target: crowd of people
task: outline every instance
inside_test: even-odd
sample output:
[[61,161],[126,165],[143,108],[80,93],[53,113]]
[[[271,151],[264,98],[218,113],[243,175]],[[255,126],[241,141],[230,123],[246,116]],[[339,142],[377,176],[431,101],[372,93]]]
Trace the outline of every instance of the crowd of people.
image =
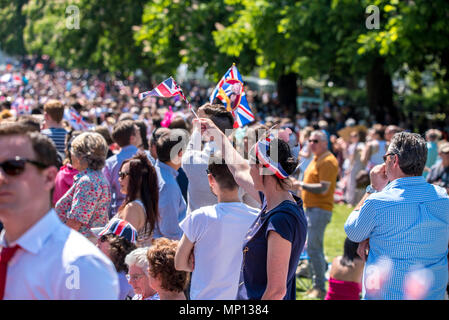
[[[444,299],[448,282],[449,202],[449,146],[447,132],[431,128],[420,136],[396,125],[358,123],[340,114],[329,103],[322,114],[302,112],[290,119],[287,110],[277,109],[275,95],[250,91],[247,99],[254,108],[256,122],[242,128],[235,128],[232,114],[223,105],[207,102],[211,90],[192,83],[184,84],[198,117],[193,114],[180,99],[148,98],[140,102],[136,96],[145,88],[133,78],[121,81],[77,71],[51,70],[35,61],[18,70],[8,69],[2,73],[21,74],[0,82],[0,229],[0,299],[70,299],[197,300],[296,299],[296,279],[302,253],[307,253],[313,286],[307,293],[308,297],[322,299]],[[338,201],[354,208],[341,232],[347,235],[342,256],[332,260],[329,280],[325,277],[328,263],[324,254],[324,235]],[[36,272],[53,276],[34,277]]]

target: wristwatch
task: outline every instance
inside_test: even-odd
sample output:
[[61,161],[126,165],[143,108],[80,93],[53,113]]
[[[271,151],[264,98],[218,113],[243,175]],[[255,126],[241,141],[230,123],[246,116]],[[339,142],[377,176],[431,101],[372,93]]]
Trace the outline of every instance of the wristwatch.
[[377,190],[373,188],[371,184],[367,186],[366,189],[366,193],[371,193],[369,194],[373,193],[376,193],[377,191]]

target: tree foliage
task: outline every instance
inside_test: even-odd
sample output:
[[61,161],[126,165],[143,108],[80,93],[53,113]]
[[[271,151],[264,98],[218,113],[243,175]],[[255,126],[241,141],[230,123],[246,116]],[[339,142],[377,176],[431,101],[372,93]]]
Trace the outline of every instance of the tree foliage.
[[22,56],[26,54],[23,38],[23,30],[26,24],[26,18],[21,10],[28,0],[15,0],[17,1],[0,0],[0,48],[9,54]]
[[[30,0],[7,1],[0,0],[0,38],[2,49],[12,54],[43,53],[50,55],[58,65],[127,73],[141,67],[148,75],[156,73],[173,74],[180,63],[187,63],[190,69],[205,67],[207,73],[217,80],[232,63],[236,62],[243,75],[256,70],[262,78],[268,77],[276,81],[312,77],[326,82],[331,81],[339,86],[356,89],[361,79],[366,83],[368,102],[372,110],[377,112],[380,120],[385,112],[393,107],[392,79],[398,77],[405,80],[412,94],[434,94],[432,101],[441,101],[448,93],[449,73],[449,3],[445,0],[207,0],[125,0],[121,1],[99,0],[60,0],[56,1]],[[70,5],[77,5],[80,13],[80,29],[70,29],[66,27],[67,14],[65,10]],[[379,8],[379,29],[368,29],[365,23],[370,14],[365,11],[370,4]]]
[[148,1],[145,7],[142,20],[142,25],[136,33],[135,38],[138,44],[143,46],[144,54],[155,61],[153,67],[156,71],[173,73],[180,63],[186,63],[193,70],[199,67],[205,67],[208,74],[212,75],[215,80],[219,78],[233,62],[238,63],[243,72],[249,72],[254,64],[253,57],[247,54],[239,56],[223,54],[214,42],[213,31],[224,28],[223,23],[227,23],[228,18],[232,15],[236,8],[218,0],[204,1],[189,0],[185,1],[156,0]]
[[[93,1],[85,0],[67,1],[69,0],[53,1],[30,0],[26,7],[27,25],[25,29],[25,36],[28,52],[49,54],[57,64],[70,68],[77,67],[89,68],[95,70],[127,73],[143,66],[148,66],[151,62],[142,55],[142,48],[136,44],[133,38],[133,28],[140,25],[143,10],[143,6],[146,1],[138,0],[127,0],[119,1],[99,0]],[[70,6],[76,6],[79,10],[79,28],[70,26],[73,13],[65,10]]]

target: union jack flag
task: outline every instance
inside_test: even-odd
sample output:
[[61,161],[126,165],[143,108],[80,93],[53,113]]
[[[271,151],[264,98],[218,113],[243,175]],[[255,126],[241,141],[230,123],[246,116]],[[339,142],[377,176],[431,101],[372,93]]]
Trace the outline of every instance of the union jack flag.
[[186,99],[181,88],[180,88],[172,77],[170,77],[161,83],[156,87],[153,90],[140,93],[139,95],[139,99],[142,100],[146,98],[147,96],[166,97],[172,97],[178,95],[180,95],[185,101]]
[[27,101],[22,97],[18,97],[12,104],[11,106],[14,111],[15,109],[16,115],[20,115],[29,114],[31,113],[31,108]]
[[210,104],[217,98],[224,104],[227,110],[231,112],[235,120],[234,127],[242,127],[254,121],[255,119],[247,101],[244,90],[243,80],[235,64],[233,64],[221,79],[212,93],[210,97]]
[[89,130],[92,126],[83,120],[82,116],[78,114],[76,110],[75,110],[71,108],[69,109],[65,109],[64,114],[64,119],[68,121],[71,126],[74,130],[83,130],[81,131]]

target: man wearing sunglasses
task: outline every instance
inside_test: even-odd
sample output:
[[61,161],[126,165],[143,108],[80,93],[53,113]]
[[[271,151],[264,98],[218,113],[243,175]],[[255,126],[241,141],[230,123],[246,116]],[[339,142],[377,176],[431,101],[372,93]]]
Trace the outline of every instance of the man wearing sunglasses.
[[366,261],[364,273],[363,290],[365,299],[397,300],[402,299],[422,299],[439,300],[443,299],[448,281],[448,263],[447,259],[449,235],[449,196],[444,188],[427,183],[422,175],[427,157],[427,148],[425,140],[418,134],[403,132],[394,134],[384,158],[385,163],[374,167],[370,173],[371,185],[367,187],[367,192],[357,207],[349,216],[344,226],[346,234],[351,241],[360,243],[358,252]]
[[0,235],[0,299],[118,299],[118,277],[113,265],[94,245],[78,233],[65,226],[59,219],[51,205],[51,196],[57,171],[57,158],[55,145],[48,137],[36,132],[28,132],[26,128],[16,123],[1,123],[0,128],[0,221],[5,225]]

